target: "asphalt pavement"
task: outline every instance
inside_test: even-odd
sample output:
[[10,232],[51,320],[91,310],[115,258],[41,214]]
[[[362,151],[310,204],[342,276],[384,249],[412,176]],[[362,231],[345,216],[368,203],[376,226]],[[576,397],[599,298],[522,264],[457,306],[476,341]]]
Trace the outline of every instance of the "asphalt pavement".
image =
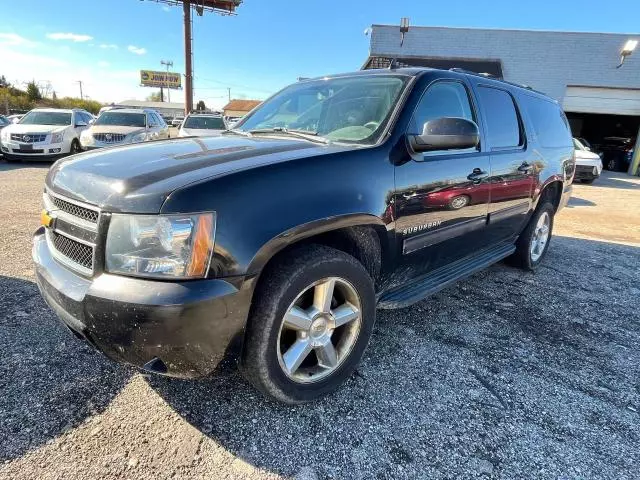
[[556,233],[543,267],[533,275],[500,263],[409,308],[378,312],[377,325],[362,365],[343,389],[319,402],[291,408],[265,400],[239,376],[233,365],[225,365],[210,379],[194,382],[149,377],[131,368],[116,365],[70,335],[41,300],[35,285],[30,256],[30,236],[37,227],[46,165],[0,164],[0,479],[127,478],[296,478],[300,479],[351,478],[640,478],[640,207],[640,179],[609,173],[593,185],[577,185],[570,205],[556,217]]

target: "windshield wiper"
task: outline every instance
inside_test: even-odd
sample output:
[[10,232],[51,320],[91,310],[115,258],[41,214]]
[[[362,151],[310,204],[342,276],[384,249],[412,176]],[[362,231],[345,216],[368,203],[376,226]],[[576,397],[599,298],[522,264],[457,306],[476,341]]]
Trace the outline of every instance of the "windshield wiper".
[[272,133],[279,134],[283,134],[299,138],[318,143],[329,144],[330,142],[329,140],[321,136],[317,133],[299,130],[291,130],[285,127],[274,127],[274,128],[250,130],[249,133],[254,134],[267,134]]
[[252,133],[234,129],[226,129],[221,132],[221,134],[233,134],[247,137],[251,137]]

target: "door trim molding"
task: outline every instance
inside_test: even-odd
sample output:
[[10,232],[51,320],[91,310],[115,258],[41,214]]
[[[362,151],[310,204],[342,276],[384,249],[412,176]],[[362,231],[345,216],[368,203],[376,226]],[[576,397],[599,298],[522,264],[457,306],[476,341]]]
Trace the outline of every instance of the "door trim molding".
[[463,235],[477,229],[485,227],[487,223],[487,216],[474,218],[448,226],[446,226],[434,231],[428,231],[417,235],[403,241],[403,254],[408,254],[416,251],[442,242],[451,238]]
[[529,201],[525,201],[518,204],[504,209],[498,210],[489,214],[489,224],[507,218],[518,215],[524,214],[528,212],[530,207]]

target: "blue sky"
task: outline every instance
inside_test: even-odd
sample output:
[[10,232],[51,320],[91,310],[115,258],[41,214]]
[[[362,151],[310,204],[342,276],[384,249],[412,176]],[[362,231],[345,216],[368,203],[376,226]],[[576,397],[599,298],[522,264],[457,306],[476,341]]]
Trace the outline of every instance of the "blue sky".
[[[234,98],[262,98],[303,76],[313,76],[359,69],[368,54],[369,40],[362,32],[373,23],[397,24],[402,16],[410,17],[412,25],[454,26],[635,33],[639,31],[640,2],[631,0],[583,1],[541,0],[525,4],[511,0],[473,1],[440,2],[421,0],[344,0],[338,3],[315,0],[245,0],[234,17],[207,14],[203,17],[194,17],[194,51],[195,101],[202,99],[209,105],[220,106],[226,102],[228,86]],[[0,72],[14,83],[34,79],[44,85],[49,82],[58,95],[79,95],[78,79],[84,81],[84,94],[101,101],[118,101],[127,98],[143,98],[154,90],[138,87],[138,69],[160,69],[160,59],[174,60],[174,70],[183,72],[182,12],[180,7],[167,7],[150,1],[128,0],[58,0],[54,2],[42,0],[2,0],[3,6],[0,18]],[[182,99],[182,92],[172,91],[172,99]]]

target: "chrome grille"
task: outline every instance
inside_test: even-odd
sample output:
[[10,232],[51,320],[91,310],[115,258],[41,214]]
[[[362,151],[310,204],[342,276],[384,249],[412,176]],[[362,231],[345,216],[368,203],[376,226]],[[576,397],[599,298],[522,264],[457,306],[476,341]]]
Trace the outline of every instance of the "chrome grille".
[[100,214],[100,210],[96,207],[54,194],[47,189],[43,196],[45,208],[55,220],[50,228],[46,229],[46,237],[52,256],[62,264],[86,276],[92,276],[94,272],[94,260]]
[[122,134],[110,133],[99,133],[93,134],[94,140],[104,143],[120,143],[124,141],[126,135]]
[[94,249],[90,246],[84,244],[53,231],[52,230],[51,235],[52,243],[55,249],[61,254],[77,264],[88,270],[93,270],[93,253]]
[[17,134],[13,133],[11,136],[11,140],[20,142],[25,143],[32,143],[43,142],[46,140],[47,134],[45,133],[35,133]]
[[49,198],[52,204],[57,208],[73,216],[92,223],[97,223],[99,214],[99,212],[94,210],[77,205],[64,200],[60,198],[49,195]]

